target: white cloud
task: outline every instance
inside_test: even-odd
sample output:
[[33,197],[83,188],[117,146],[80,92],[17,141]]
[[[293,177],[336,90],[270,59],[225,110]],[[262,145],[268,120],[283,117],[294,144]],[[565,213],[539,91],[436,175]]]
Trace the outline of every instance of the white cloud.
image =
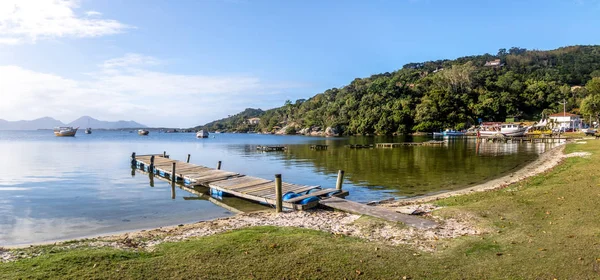
[[102,13],[95,11],[87,11],[85,12],[86,16],[91,17],[97,16],[101,16],[102,14]]
[[22,41],[22,40],[18,38],[6,38],[0,37],[0,45],[17,45],[23,42]]
[[156,65],[161,64],[159,60],[153,57],[133,53],[129,53],[122,57],[118,58],[110,59],[104,62],[101,66],[106,69],[124,67],[140,66],[149,65]]
[[0,44],[9,44],[13,45],[26,42],[35,42],[40,39],[66,37],[96,37],[120,33],[131,27],[115,20],[97,18],[102,14],[95,11],[89,11],[85,13],[88,17],[80,17],[73,11],[79,7],[79,2],[76,0],[0,0]]
[[89,115],[106,120],[135,120],[151,126],[171,126],[188,127],[204,123],[231,113],[235,113],[254,104],[268,105],[268,100],[278,99],[278,93],[286,89],[298,87],[297,84],[279,84],[267,83],[256,77],[247,75],[217,76],[172,74],[144,69],[143,66],[159,62],[156,58],[134,54],[129,54],[124,57],[108,60],[99,66],[97,71],[87,75],[89,79],[75,80],[48,73],[35,72],[18,66],[0,66],[0,118],[12,120],[27,119],[49,116],[68,122],[82,115]]

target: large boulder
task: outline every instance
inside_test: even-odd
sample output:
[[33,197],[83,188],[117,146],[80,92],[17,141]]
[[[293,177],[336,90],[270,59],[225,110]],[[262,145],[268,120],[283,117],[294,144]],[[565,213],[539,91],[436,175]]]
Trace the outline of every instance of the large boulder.
[[301,135],[305,135],[309,134],[309,133],[311,129],[312,128],[307,127],[305,128],[303,128],[297,132],[297,133]]
[[325,131],[325,136],[339,136],[339,133],[337,129],[333,127],[327,127]]

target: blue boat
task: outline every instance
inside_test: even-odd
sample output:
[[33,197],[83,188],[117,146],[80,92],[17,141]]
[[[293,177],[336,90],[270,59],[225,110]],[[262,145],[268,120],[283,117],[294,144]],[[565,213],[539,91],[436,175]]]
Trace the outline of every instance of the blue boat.
[[434,131],[433,136],[442,136],[446,137],[453,136],[463,136],[466,134],[463,132],[454,130],[446,129],[445,131],[441,132],[435,132]]

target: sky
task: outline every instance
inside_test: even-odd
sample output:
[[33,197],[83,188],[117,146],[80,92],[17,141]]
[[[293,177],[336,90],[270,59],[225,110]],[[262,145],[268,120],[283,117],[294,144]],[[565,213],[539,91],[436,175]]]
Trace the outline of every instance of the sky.
[[600,0],[539,0],[520,1],[464,0],[460,1],[424,0],[269,0],[126,0],[0,0],[0,120],[27,120],[48,116],[67,122],[84,115],[107,121],[133,120],[152,127],[190,127],[235,114],[247,108],[269,109],[283,105],[285,101],[311,97],[330,88],[344,86],[356,78],[396,70],[409,63],[487,53],[495,54],[500,48],[554,49],[562,46],[600,44]]

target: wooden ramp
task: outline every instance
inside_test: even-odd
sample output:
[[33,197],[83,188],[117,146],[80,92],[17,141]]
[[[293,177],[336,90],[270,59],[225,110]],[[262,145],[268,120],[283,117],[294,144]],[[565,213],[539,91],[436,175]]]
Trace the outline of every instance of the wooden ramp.
[[[231,195],[261,203],[272,205],[276,205],[276,185],[274,181],[256,177],[248,176],[234,172],[220,170],[220,165],[216,169],[171,159],[165,154],[139,155],[132,154],[132,165],[141,170],[164,178],[168,178],[174,182],[182,182],[189,187],[200,186],[207,187],[223,195]],[[308,201],[304,199],[314,197],[328,197],[332,196],[343,197],[348,195],[348,191],[338,190],[334,188],[323,189],[319,186],[309,186],[282,182],[282,195],[288,193],[292,193],[297,196],[288,200],[283,200],[282,206],[294,210],[303,210],[318,206],[318,201]],[[175,170],[173,173],[173,166],[175,166]]]
[[409,226],[421,229],[425,229],[434,228],[438,226],[436,222],[422,218],[396,212],[392,210],[381,207],[371,206],[335,197],[319,200],[319,204],[332,208],[347,212],[364,215],[368,215],[390,221],[401,222]]

